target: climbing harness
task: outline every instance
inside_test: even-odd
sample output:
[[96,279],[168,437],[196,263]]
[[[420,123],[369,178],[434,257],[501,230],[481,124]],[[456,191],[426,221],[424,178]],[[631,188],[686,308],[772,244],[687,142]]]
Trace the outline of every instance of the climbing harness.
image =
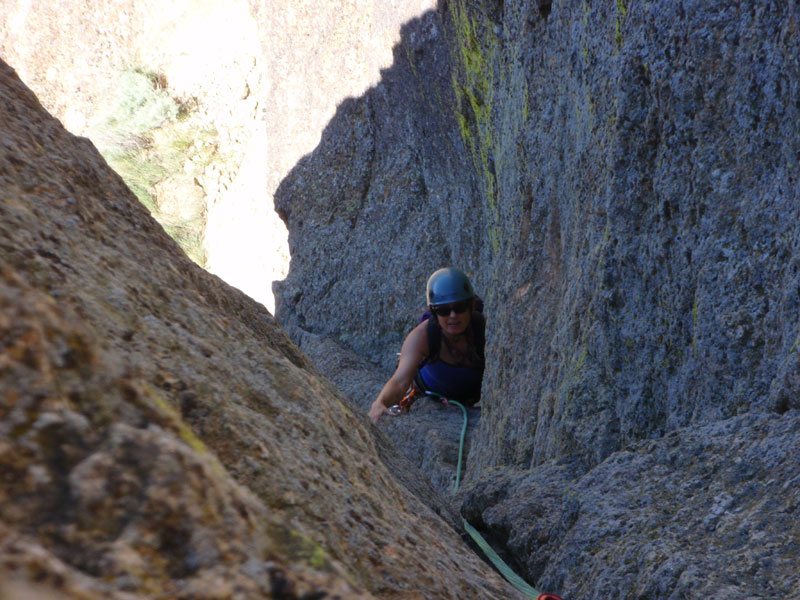
[[[462,517],[463,526],[472,539],[481,549],[496,568],[510,584],[528,598],[536,600],[563,600],[554,594],[541,593],[529,584],[509,567],[479,532]],[[446,406],[455,405],[461,409],[464,418],[460,436],[457,467],[454,491],[458,490],[460,483],[460,475],[462,467],[463,452],[468,422],[468,415],[466,407],[460,402],[448,399],[441,395],[431,391],[426,391],[423,395],[439,400]],[[394,414],[400,414],[408,410],[418,394],[417,388],[413,385],[398,405],[393,406],[388,410]]]

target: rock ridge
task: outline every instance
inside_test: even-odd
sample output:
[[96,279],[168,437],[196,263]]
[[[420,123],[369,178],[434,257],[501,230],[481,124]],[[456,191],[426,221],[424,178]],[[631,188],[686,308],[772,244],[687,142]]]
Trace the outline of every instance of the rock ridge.
[[193,264],[139,203],[88,141],[71,135],[46,112],[7,64],[0,62],[0,307],[0,587],[4,597],[26,589],[44,598],[413,598],[514,597],[514,592],[463,543],[442,500],[419,472],[359,415],[286,336],[262,306]]

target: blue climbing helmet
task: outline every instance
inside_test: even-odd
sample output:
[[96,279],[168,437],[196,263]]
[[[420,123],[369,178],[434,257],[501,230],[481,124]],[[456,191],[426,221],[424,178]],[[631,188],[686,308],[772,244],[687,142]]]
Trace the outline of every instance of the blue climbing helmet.
[[427,304],[430,306],[453,303],[474,298],[475,294],[472,286],[466,274],[462,271],[458,269],[448,267],[437,270],[429,277],[426,288],[426,294]]

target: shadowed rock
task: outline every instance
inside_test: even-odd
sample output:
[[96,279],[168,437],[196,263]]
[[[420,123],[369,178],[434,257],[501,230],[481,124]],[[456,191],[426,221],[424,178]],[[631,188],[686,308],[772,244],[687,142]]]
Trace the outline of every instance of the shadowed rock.
[[[433,269],[448,264],[466,269],[487,305],[487,362],[480,423],[471,441],[462,511],[500,545],[524,575],[571,599],[800,597],[800,584],[791,566],[797,556],[796,489],[797,465],[780,459],[797,453],[800,275],[796,250],[800,242],[800,62],[797,3],[765,2],[746,6],[723,0],[613,3],[451,0],[407,26],[382,82],[366,94],[342,105],[313,153],[303,159],[280,186],[275,202],[289,226],[292,262],[287,280],[277,286],[277,318],[311,355],[318,339],[328,338],[372,363],[387,377],[400,344],[419,314],[425,279]],[[387,424],[411,458],[426,453],[425,436],[405,435],[418,425]],[[740,460],[766,448],[777,449],[764,463]],[[447,450],[425,468],[437,480]],[[343,310],[329,311],[344,297],[352,301]]]

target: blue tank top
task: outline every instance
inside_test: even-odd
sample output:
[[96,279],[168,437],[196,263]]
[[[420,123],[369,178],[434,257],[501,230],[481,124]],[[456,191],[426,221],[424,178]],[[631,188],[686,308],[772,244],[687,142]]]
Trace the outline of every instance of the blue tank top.
[[426,389],[440,394],[449,399],[460,400],[477,399],[480,395],[483,372],[483,367],[455,366],[440,360],[430,363],[426,363],[419,368],[418,372]]

